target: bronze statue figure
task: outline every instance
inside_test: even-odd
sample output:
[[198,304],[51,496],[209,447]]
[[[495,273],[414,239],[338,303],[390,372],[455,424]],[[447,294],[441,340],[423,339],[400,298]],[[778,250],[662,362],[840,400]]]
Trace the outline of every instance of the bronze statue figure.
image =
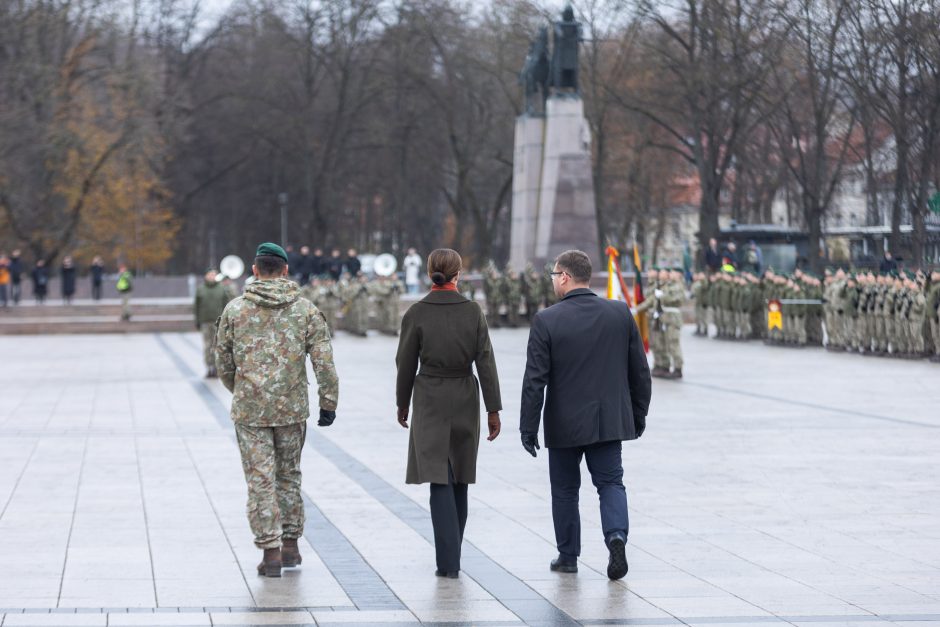
[[[524,112],[531,115],[537,113],[537,103],[540,99],[544,111],[544,102],[548,95],[549,70],[548,47],[548,36],[546,27],[541,27],[536,39],[530,43],[530,47],[522,70],[519,77],[519,83],[524,87]],[[538,94],[541,98],[536,100]]]
[[573,9],[569,3],[563,11],[561,21],[555,22],[554,29],[553,53],[551,67],[551,86],[561,90],[578,92],[579,88],[578,74],[579,70],[579,45],[582,40],[582,28],[580,23],[575,20]]

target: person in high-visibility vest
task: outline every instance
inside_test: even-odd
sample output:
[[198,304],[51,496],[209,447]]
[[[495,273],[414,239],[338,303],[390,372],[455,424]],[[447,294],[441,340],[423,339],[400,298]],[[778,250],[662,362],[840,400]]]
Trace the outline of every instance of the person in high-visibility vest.
[[125,264],[120,264],[119,269],[120,274],[117,281],[116,288],[121,296],[122,304],[122,308],[121,321],[129,321],[131,316],[129,302],[130,304],[130,296],[133,289],[133,276]]

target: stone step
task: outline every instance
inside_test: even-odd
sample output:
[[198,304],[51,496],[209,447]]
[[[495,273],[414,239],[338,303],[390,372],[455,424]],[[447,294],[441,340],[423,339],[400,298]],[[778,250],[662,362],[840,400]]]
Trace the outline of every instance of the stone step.
[[180,317],[176,316],[144,316],[133,316],[130,321],[120,321],[118,317],[82,317],[51,320],[24,319],[17,321],[5,321],[0,318],[0,335],[51,334],[121,333],[191,332],[195,329],[191,316]]

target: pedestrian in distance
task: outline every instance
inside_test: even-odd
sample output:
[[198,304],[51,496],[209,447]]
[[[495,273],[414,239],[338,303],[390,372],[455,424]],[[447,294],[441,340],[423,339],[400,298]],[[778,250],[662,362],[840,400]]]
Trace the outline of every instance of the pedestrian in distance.
[[103,259],[99,256],[95,256],[90,269],[91,273],[92,289],[92,296],[93,300],[100,300],[102,296],[102,291],[104,268]]
[[33,293],[37,304],[44,304],[48,289],[48,283],[49,279],[48,272],[44,259],[38,259],[31,274],[33,285]]
[[22,293],[22,283],[23,265],[21,257],[21,251],[18,249],[14,249],[11,254],[10,259],[9,266],[11,285],[11,298],[14,305],[18,305],[21,299]]
[[581,480],[580,461],[584,458],[599,496],[602,528],[609,555],[607,574],[610,579],[624,578],[628,569],[625,548],[629,531],[627,499],[623,483],[622,440],[634,440],[644,433],[651,394],[651,378],[639,330],[625,302],[600,298],[589,289],[592,269],[588,254],[572,249],[557,256],[552,273],[553,286],[560,303],[536,313],[530,330],[521,403],[520,429],[523,448],[535,458],[539,447],[538,432],[544,407],[544,443],[548,450],[552,508],[558,557],[550,563],[551,571],[575,574],[582,545],[578,501]]
[[215,364],[215,350],[217,329],[216,324],[226,305],[234,297],[223,284],[224,275],[220,277],[215,269],[209,268],[204,275],[204,283],[197,288],[194,301],[194,312],[196,329],[202,333],[204,363],[207,371],[206,378],[217,378],[217,368]]
[[344,263],[344,270],[354,279],[359,276],[361,269],[361,262],[355,249],[350,248],[347,253],[347,257]]
[[71,302],[76,290],[76,268],[73,260],[71,256],[64,256],[60,272],[61,274],[61,288],[63,300],[67,304],[71,304]]
[[122,302],[121,317],[121,321],[129,321],[131,317],[130,302],[131,294],[133,290],[133,275],[128,269],[126,264],[119,264],[119,276],[116,285],[116,289],[120,296]]
[[[476,482],[476,465],[480,435],[480,407],[478,379],[487,413],[488,441],[494,440],[500,432],[501,399],[495,360],[484,313],[479,305],[462,297],[457,287],[462,267],[461,255],[450,249],[437,249],[428,256],[427,267],[433,285],[429,294],[409,308],[403,319],[396,361],[397,371],[396,399],[398,423],[408,429],[409,407],[412,407],[406,479],[407,484],[430,483],[430,507],[435,542],[437,577],[458,578],[460,569],[461,546],[468,515],[468,485]],[[477,378],[473,376],[472,365],[476,365]]]
[[333,249],[330,258],[326,263],[326,270],[334,282],[339,282],[343,273],[343,261],[339,249]]
[[718,246],[717,239],[711,237],[708,247],[705,251],[704,258],[705,267],[709,273],[713,273],[717,272],[721,269],[722,259]]
[[216,353],[216,364],[220,380],[233,395],[231,410],[248,490],[248,518],[256,546],[264,552],[257,569],[259,576],[280,577],[282,568],[298,566],[302,561],[297,540],[303,535],[305,517],[301,486],[301,452],[306,436],[306,421],[310,413],[306,361],[309,356],[317,382],[320,408],[318,426],[329,427],[335,419],[338,396],[338,380],[333,360],[329,331],[323,314],[307,299],[301,297],[301,289],[288,275],[287,253],[277,244],[263,243],[257,249],[252,271],[255,280],[246,287],[244,295],[233,299],[225,308],[219,320]]
[[422,264],[421,258],[417,253],[416,248],[409,248],[408,253],[405,257],[403,263],[403,267],[405,275],[405,283],[408,294],[418,294],[420,290],[420,271]]
[[11,283],[10,262],[9,258],[4,254],[0,252],[0,307],[6,308],[9,303],[9,290]]

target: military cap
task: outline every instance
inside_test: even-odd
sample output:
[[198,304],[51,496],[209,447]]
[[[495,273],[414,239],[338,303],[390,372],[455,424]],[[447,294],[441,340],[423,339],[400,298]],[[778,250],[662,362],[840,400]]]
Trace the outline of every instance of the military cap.
[[268,242],[269,243],[263,243],[259,245],[256,251],[256,257],[265,256],[275,256],[280,258],[287,262],[288,260],[287,254],[283,248],[276,244]]

